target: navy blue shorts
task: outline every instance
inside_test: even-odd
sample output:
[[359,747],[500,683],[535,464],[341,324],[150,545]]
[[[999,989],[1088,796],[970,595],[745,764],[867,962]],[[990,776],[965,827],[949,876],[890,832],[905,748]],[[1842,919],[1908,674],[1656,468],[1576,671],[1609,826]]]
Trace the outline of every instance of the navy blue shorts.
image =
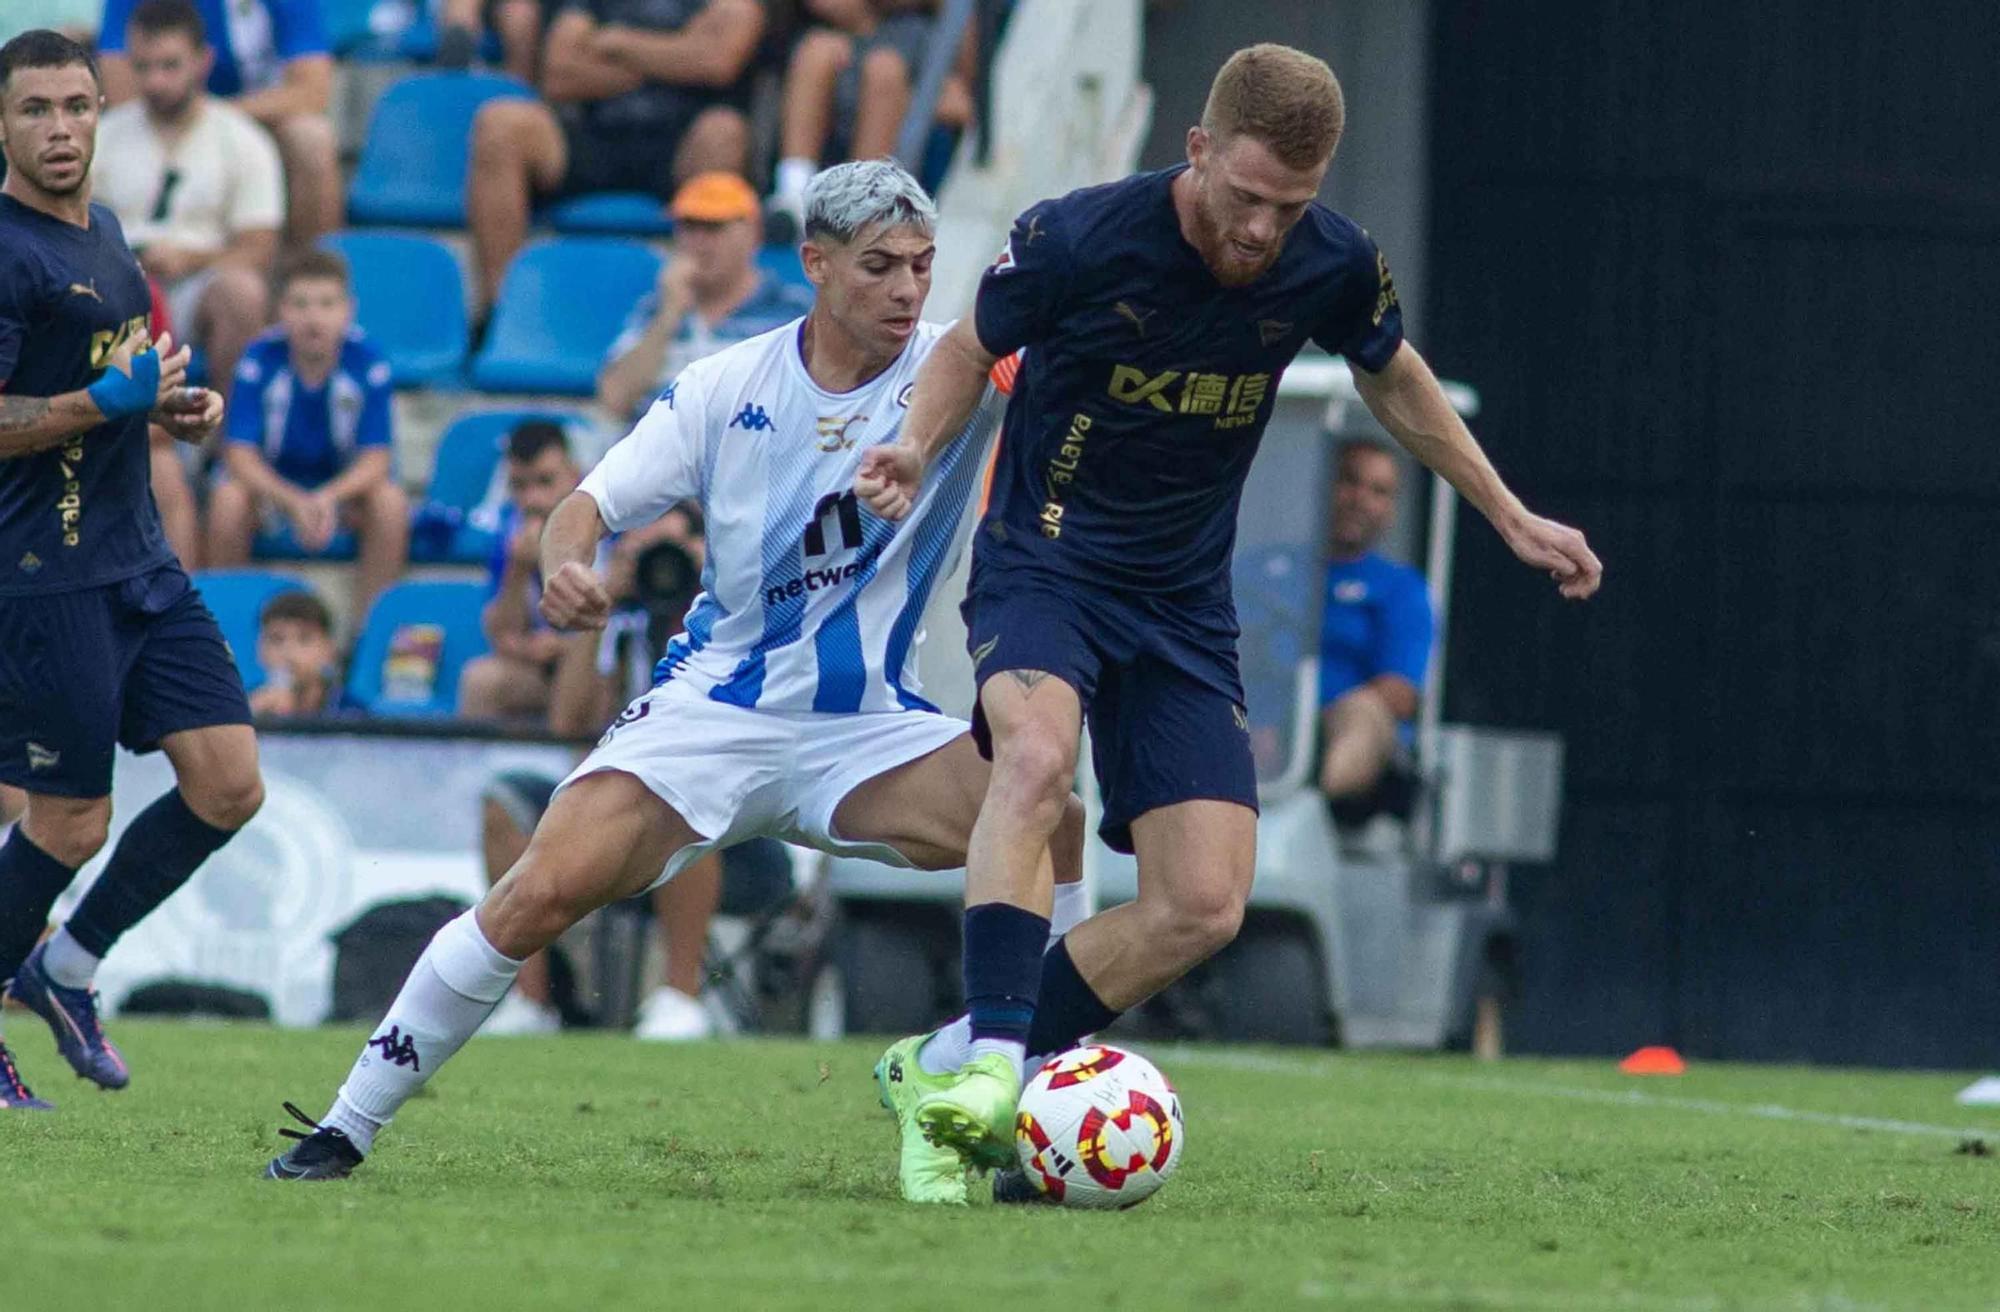
[[[1099,836],[1117,852],[1132,853],[1131,822],[1150,810],[1194,799],[1221,799],[1257,810],[1256,779],[1236,655],[1237,623],[1229,598],[1197,604],[1143,594],[1128,594],[1032,572],[988,570],[977,574],[962,607],[978,685],[1008,670],[1041,670],[1069,684],[1079,694],[1091,736],[1093,763],[1104,804]],[[982,709],[975,705],[972,734],[982,754],[991,759],[991,737]]]
[[0,780],[32,793],[89,799],[110,794],[116,745],[141,753],[156,749],[164,736],[189,729],[250,722],[250,712],[237,668],[213,616],[179,565],[165,565],[129,580],[76,591],[0,598]]

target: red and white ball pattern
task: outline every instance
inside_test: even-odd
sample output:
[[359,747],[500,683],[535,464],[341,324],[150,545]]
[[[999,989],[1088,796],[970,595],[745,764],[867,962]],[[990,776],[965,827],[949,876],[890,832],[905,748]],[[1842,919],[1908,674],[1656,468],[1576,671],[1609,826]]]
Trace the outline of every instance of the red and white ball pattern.
[[1137,1205],[1157,1191],[1176,1167],[1186,1142],[1183,1116],[1177,1093],[1154,1065],[1134,1052],[1106,1045],[1090,1045],[1071,1050],[1049,1060],[1025,1083],[1016,1118],[1016,1147],[1022,1167],[1036,1187],[1065,1206],[1099,1209],[1121,1209]]

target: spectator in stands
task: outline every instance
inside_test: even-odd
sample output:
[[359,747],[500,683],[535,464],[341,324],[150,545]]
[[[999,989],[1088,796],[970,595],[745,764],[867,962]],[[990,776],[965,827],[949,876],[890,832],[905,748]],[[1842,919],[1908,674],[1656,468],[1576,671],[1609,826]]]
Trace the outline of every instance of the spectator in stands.
[[503,509],[488,574],[491,594],[481,619],[491,652],[468,662],[460,674],[458,714],[481,720],[540,719],[548,713],[564,640],[540,616],[539,542],[548,515],[581,481],[582,473],[562,426],[548,421],[527,421],[509,433],[504,462],[508,499]]
[[[937,0],[804,0],[808,13],[821,24],[808,31],[793,49],[785,83],[774,207],[800,218],[806,182],[823,166],[847,159],[869,159],[892,154],[936,25]],[[934,122],[947,126],[964,127],[972,118],[971,80],[976,54],[975,36],[968,25],[957,68],[941,87]]]
[[408,559],[409,501],[393,477],[390,367],[354,325],[346,262],[332,252],[310,248],[286,259],[278,284],[280,326],[253,340],[236,372],[236,391],[226,424],[227,477],[212,490],[209,513],[208,564],[231,566],[248,560],[258,527],[272,524],[273,512],[289,522],[300,546],[310,553],[324,552],[344,522],[356,532],[359,558],[354,614],[364,614],[376,595],[400,578]]
[[541,87],[545,100],[501,99],[482,105],[475,121],[467,197],[482,309],[490,308],[508,264],[524,240],[535,198],[610,190],[638,190],[671,197],[677,181],[711,170],[746,173],[750,130],[743,110],[746,76],[764,29],[764,12],[757,0],[569,0],[549,30]]
[[1433,618],[1425,582],[1420,572],[1379,555],[1374,548],[1393,523],[1399,487],[1398,463],[1386,443],[1361,437],[1343,443],[1338,452],[1319,659],[1321,721],[1324,743],[1319,786],[1337,804],[1359,804],[1358,819],[1374,809],[1407,811],[1407,789],[1400,798],[1376,797],[1393,758],[1416,714],[1433,636]]
[[[292,245],[305,246],[341,224],[343,193],[331,113],[334,68],[319,0],[192,0],[214,45],[214,58],[206,74],[207,90],[256,120],[275,138],[283,163],[287,197],[287,239]],[[128,24],[138,6],[150,0],[105,0],[101,56],[103,85],[109,102],[118,106],[139,92],[127,42]]]
[[[637,660],[624,659],[622,635],[643,636],[663,618],[669,633],[679,626],[680,615],[655,616],[648,611],[636,575],[639,558],[655,544],[672,543],[684,552],[688,572],[699,572],[704,546],[698,512],[683,506],[649,527],[617,536],[599,562],[616,609],[603,635],[564,635],[548,710],[550,731],[570,738],[596,734],[639,688],[648,687],[655,651],[644,641]],[[711,853],[650,894],[666,957],[666,976],[641,1005],[634,1029],[637,1038],[672,1041],[702,1038],[713,1033],[713,1022],[701,1001],[708,927],[720,900],[724,861],[721,853]],[[520,770],[497,775],[482,796],[482,852],[490,882],[498,880],[519,859],[557,784],[554,779]],[[500,1034],[543,1033],[560,1028],[545,954],[531,959],[486,1026],[486,1032]],[[689,596],[671,604],[683,611]]]
[[737,174],[715,172],[696,175],[678,190],[670,208],[676,224],[671,256],[662,268],[655,292],[640,302],[609,352],[598,380],[598,401],[616,419],[635,418],[687,364],[737,342],[770,330],[805,315],[812,306],[811,293],[759,269],[755,259],[762,237],[761,212],[753,189]]
[[492,29],[501,42],[503,70],[524,83],[534,84],[537,76],[544,25],[542,0],[442,0],[439,16],[439,46],[435,62],[442,68],[462,70],[469,67],[478,52],[483,30]]
[[327,714],[341,707],[341,680],[331,614],[322,599],[308,591],[296,589],[277,594],[266,602],[259,615],[257,658],[266,680],[250,697],[251,710],[259,716],[310,716]]
[[233,105],[209,96],[204,87],[215,58],[200,16],[187,0],[143,0],[132,13],[124,41],[139,97],[107,111],[102,117],[93,180],[96,197],[115,212],[146,272],[161,285],[178,339],[202,347],[219,390],[227,396],[236,363],[248,341],[268,323],[268,279],[284,216],[282,174],[277,150],[261,126]]

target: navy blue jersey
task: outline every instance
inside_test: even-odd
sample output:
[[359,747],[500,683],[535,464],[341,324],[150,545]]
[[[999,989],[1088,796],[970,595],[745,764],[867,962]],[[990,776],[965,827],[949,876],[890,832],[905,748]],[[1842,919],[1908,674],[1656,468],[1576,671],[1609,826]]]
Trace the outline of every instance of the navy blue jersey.
[[[152,497],[146,418],[142,415],[109,422],[72,437],[63,447],[0,462],[0,596],[66,591],[116,582],[173,561]],[[84,388],[101,376],[105,361],[126,338],[148,330],[149,287],[110,209],[93,203],[86,230],[0,195],[0,389],[17,396],[52,397]]]
[[1203,597],[1226,595],[1240,492],[1274,404],[1280,375],[1309,340],[1371,372],[1384,368],[1402,343],[1400,310],[1385,262],[1366,233],[1350,220],[1316,203],[1293,228],[1274,266],[1245,287],[1221,286],[1180,231],[1169,187],[1185,165],[1075,192],[1033,207],[1017,220],[1005,251],[982,278],[975,310],[977,337],[996,356],[1027,347],[1020,379],[1006,413],[988,515],[975,541],[978,568],[1033,568],[1120,589]]

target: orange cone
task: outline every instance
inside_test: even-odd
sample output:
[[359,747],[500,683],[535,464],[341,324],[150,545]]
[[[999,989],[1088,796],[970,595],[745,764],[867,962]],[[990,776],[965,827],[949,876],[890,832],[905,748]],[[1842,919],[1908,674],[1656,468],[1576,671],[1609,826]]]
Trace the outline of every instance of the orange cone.
[[1647,1046],[1637,1050],[1619,1063],[1620,1072],[1630,1075],[1680,1075],[1686,1072],[1686,1062],[1673,1048],[1665,1046]]

